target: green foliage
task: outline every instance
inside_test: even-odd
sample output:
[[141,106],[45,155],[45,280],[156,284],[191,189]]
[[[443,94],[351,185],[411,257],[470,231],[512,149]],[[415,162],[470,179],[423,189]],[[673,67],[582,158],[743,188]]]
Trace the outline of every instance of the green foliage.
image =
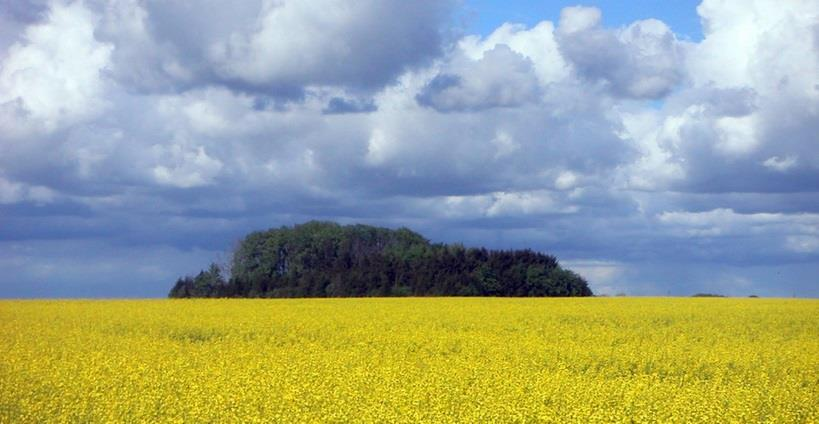
[[374,296],[589,296],[593,293],[581,276],[560,267],[555,257],[527,250],[503,251],[469,248],[459,245],[433,244],[420,235],[406,228],[394,230],[363,225],[342,226],[336,223],[313,221],[304,224],[251,233],[241,242],[232,259],[230,280],[226,283],[219,267],[213,263],[208,271],[203,271],[195,277],[179,278],[169,297],[329,297]]
[[224,280],[221,269],[217,264],[212,263],[207,271],[202,271],[195,277],[187,276],[179,279],[174,286],[169,294],[170,298],[191,297],[227,297],[232,293],[231,288]]

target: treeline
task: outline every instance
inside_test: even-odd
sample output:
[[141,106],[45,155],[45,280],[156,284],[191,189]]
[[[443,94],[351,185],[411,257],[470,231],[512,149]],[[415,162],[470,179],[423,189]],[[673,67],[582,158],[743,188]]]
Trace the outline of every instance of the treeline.
[[529,250],[489,250],[481,248],[466,248],[460,245],[432,244],[420,235],[405,228],[394,230],[363,225],[342,226],[337,223],[312,221],[301,225],[251,233],[239,244],[229,265],[229,272],[214,264],[197,275],[180,278],[170,292],[169,297],[349,297],[374,296],[592,296],[586,281],[574,272],[560,267],[555,257]]

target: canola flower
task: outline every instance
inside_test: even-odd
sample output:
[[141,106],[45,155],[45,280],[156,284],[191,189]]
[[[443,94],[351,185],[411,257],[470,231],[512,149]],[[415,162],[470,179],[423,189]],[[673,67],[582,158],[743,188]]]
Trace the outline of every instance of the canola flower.
[[80,301],[0,301],[0,423],[97,422],[594,422],[731,423],[760,422],[809,423],[819,421],[819,301],[783,299],[578,298],[564,299],[436,298]]

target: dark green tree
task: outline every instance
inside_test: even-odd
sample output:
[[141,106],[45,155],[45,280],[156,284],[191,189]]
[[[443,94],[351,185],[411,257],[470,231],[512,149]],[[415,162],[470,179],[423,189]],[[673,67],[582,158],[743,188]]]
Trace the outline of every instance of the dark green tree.
[[433,244],[420,235],[405,228],[394,230],[363,225],[342,226],[331,222],[312,221],[304,224],[250,233],[236,248],[229,268],[232,272],[227,282],[221,268],[215,264],[195,276],[179,278],[170,293],[170,297],[289,297],[404,296],[588,296],[592,294],[585,280],[571,271],[561,268],[554,257],[529,250],[495,251],[485,249],[467,248],[461,245]]

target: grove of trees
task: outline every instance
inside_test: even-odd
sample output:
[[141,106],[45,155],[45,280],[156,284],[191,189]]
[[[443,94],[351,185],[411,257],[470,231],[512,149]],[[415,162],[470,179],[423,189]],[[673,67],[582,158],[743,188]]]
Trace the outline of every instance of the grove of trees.
[[466,248],[461,245],[433,244],[417,233],[405,228],[395,230],[364,225],[343,226],[332,222],[312,221],[304,224],[252,233],[240,242],[229,265],[230,275],[215,263],[197,275],[180,278],[169,293],[171,297],[308,297],[411,296],[591,296],[592,292],[583,278],[559,265],[555,257],[530,250],[489,250],[482,248]]

